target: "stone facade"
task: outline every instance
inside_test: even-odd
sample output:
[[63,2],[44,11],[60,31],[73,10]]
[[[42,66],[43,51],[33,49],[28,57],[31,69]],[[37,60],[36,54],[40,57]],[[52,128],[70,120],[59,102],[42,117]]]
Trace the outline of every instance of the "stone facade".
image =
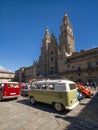
[[67,57],[67,59],[65,63],[64,73],[60,74],[63,75],[60,77],[64,77],[62,76],[66,77],[71,80],[82,82],[84,82],[84,83],[88,81],[90,82],[94,81],[98,83],[98,48],[93,48],[95,49],[87,50],[81,50],[83,51],[73,53],[71,56]]
[[32,66],[26,67],[22,67],[18,70],[15,71],[15,79],[14,77],[15,81],[22,82],[30,82],[34,79],[38,77],[37,73],[38,71],[38,66],[37,62],[34,62]]
[[8,82],[9,80],[9,82],[14,80],[14,78],[15,74],[12,72],[7,71],[3,70],[0,70],[0,82]]
[[34,63],[32,66],[28,67],[23,67],[16,71],[15,74],[16,80],[21,81],[32,81],[33,79],[40,78],[67,78],[76,81],[86,82],[88,80],[90,81],[95,80],[97,83],[98,79],[98,48],[93,49],[89,50],[83,50],[79,52],[75,52],[74,40],[73,29],[71,25],[67,14],[65,13],[62,21],[62,25],[60,27],[60,31],[59,42],[61,43],[57,43],[57,41],[53,33],[52,32],[51,36],[47,27],[46,29],[43,40],[42,39],[41,54],[39,57],[39,60],[35,62]]
[[41,55],[39,58],[39,62],[38,62],[40,69],[41,70],[39,74],[46,78],[54,78],[59,76],[59,73],[63,72],[63,66],[65,66],[65,62],[67,57],[71,55],[74,51],[74,39],[72,27],[69,21],[69,19],[66,13],[64,15],[62,24],[60,28],[60,34],[59,38],[60,42],[60,45],[58,45],[58,44],[55,37],[53,33],[52,33],[51,37],[49,32],[47,28],[44,36],[44,39],[42,40]]
[[45,36],[43,40],[43,43],[41,49],[41,56],[39,58],[39,62],[38,62],[40,70],[39,75],[43,77],[47,77],[46,78],[50,76],[57,75],[58,73],[58,58],[59,48],[55,37],[53,33],[50,39],[50,36],[48,30],[49,29],[46,29]]

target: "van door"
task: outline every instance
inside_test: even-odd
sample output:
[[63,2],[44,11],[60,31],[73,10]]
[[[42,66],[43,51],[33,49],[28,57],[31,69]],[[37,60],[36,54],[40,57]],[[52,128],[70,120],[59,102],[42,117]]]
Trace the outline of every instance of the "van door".
[[4,92],[5,95],[8,96],[19,96],[20,94],[20,85],[19,84],[11,83],[5,83]]
[[[45,89],[44,86],[42,86],[42,100],[44,103],[47,103],[47,104],[52,104],[54,100],[55,101],[57,99],[58,93],[54,91],[55,90],[55,86],[54,83],[47,83],[45,84]],[[44,84],[43,84],[44,85]]]
[[49,105],[49,95],[50,97],[48,90],[48,85],[46,84],[42,84],[42,88],[41,101],[44,103],[48,103]]

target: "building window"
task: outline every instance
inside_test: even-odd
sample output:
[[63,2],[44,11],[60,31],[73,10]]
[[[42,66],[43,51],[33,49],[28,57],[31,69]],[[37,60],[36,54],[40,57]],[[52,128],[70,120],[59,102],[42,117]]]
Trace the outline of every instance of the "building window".
[[55,68],[53,67],[50,68],[50,73],[51,75],[55,73]]
[[53,57],[51,57],[51,62],[53,62]]
[[51,56],[53,53],[53,51],[51,51]]
[[65,35],[67,32],[65,28],[65,30]]
[[89,69],[91,69],[92,68],[92,64],[91,63],[87,63],[88,70]]
[[96,61],[96,65],[98,65],[98,61]]
[[78,69],[79,72],[81,69],[81,67],[76,68]]
[[79,74],[78,72],[78,76],[81,76],[80,72]]
[[73,76],[71,76],[71,80],[73,80]]

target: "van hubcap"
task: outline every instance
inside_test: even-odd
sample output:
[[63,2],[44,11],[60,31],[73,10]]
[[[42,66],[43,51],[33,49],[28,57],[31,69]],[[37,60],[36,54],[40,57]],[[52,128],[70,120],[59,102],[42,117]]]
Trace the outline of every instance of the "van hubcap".
[[32,97],[30,98],[31,104],[34,104],[35,102],[34,98]]
[[54,106],[57,111],[61,111],[62,109],[62,105],[59,103],[55,103]]

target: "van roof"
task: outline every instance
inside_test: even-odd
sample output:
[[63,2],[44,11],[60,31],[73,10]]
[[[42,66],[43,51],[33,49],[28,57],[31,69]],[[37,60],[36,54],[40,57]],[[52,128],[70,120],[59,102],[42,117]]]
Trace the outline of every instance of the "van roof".
[[1,83],[20,83],[18,82],[0,82]]
[[53,80],[49,79],[47,80],[41,80],[33,82],[34,83],[43,83],[45,82],[52,83],[50,82],[55,83],[74,83],[76,82],[69,80],[65,79],[61,79]]

